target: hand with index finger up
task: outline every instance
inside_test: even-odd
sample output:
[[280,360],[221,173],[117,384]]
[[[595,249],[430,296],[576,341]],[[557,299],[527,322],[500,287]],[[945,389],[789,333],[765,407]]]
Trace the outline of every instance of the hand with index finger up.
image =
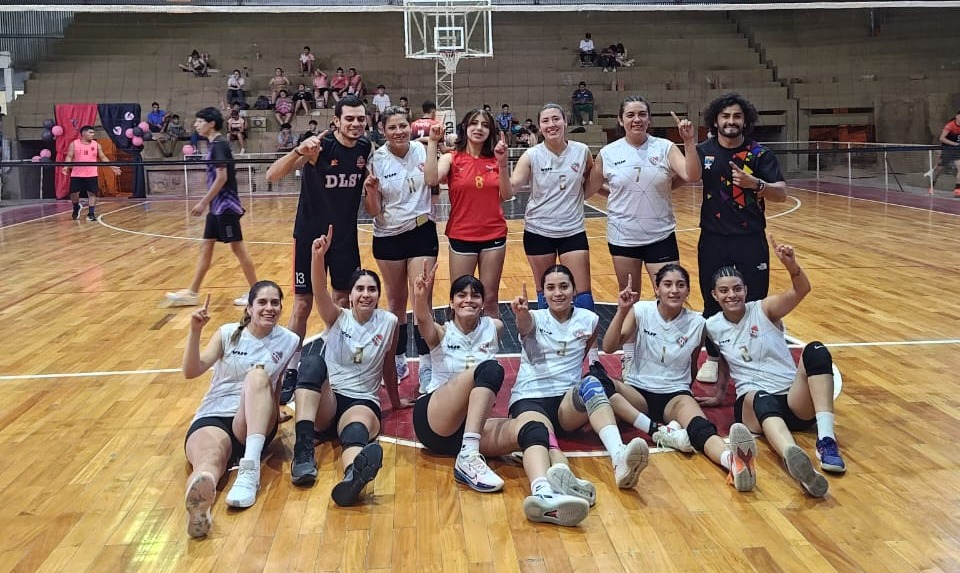
[[629,310],[637,300],[639,293],[633,290],[632,283],[632,274],[628,274],[628,280],[625,288],[619,293],[618,300],[618,310]]

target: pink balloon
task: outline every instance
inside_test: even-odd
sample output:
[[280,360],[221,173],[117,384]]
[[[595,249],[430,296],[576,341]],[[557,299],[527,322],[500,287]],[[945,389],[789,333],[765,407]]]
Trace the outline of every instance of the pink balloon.
[[40,153],[40,157],[43,158],[50,158],[52,154],[50,150],[48,149],[42,149]]
[[41,157],[38,155],[32,157],[31,161],[35,163],[40,161]]
[[51,129],[51,131],[55,137],[58,137],[63,135],[64,134],[64,130],[62,126],[56,125]]
[[139,123],[138,127],[145,132],[149,131],[150,125],[145,121],[143,121]]
[[143,145],[143,140],[141,137],[135,136],[131,139],[133,145],[138,147]]
[[188,144],[183,146],[182,151],[184,155],[192,155],[196,152],[193,146]]
[[132,127],[128,127],[126,131],[122,133],[127,136],[127,139],[133,139],[133,129]]

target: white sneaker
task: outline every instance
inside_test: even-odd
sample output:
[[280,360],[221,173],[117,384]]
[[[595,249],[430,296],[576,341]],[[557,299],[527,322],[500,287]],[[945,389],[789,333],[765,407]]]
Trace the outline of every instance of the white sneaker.
[[592,121],[588,121],[588,125],[592,125],[595,123]]
[[614,469],[617,486],[622,489],[629,489],[635,487],[638,481],[640,473],[647,467],[649,455],[649,450],[645,441],[640,438],[634,438],[613,456]]
[[185,504],[188,516],[187,527],[188,535],[193,538],[204,537],[208,535],[212,525],[212,519],[211,508],[214,502],[216,494],[216,480],[210,472],[201,472],[192,478],[187,488],[185,499]]
[[686,453],[694,453],[695,450],[691,444],[687,431],[675,420],[664,426],[660,426],[658,429],[651,437],[658,446],[664,446]]
[[561,494],[574,496],[586,500],[590,506],[596,505],[596,488],[594,484],[586,480],[577,478],[567,465],[558,463],[551,466],[546,473],[546,477],[554,491]]
[[239,306],[243,307],[247,306],[249,301],[249,297],[248,293],[244,293],[244,294],[234,299],[233,303],[235,306]]
[[811,496],[820,498],[825,496],[828,490],[829,485],[825,477],[814,469],[812,462],[805,452],[798,445],[791,445],[786,448],[784,458],[789,474],[800,483],[803,489]]
[[568,495],[554,493],[548,494],[531,495],[525,498],[523,505],[525,515],[530,520],[535,522],[548,523],[564,526],[575,526],[585,519],[589,512],[589,503],[584,499]]
[[715,360],[708,360],[700,367],[696,377],[696,380],[703,383],[712,384],[718,382],[718,372],[719,368],[718,366],[719,362]]
[[462,483],[479,492],[497,492],[503,488],[504,482],[486,463],[484,458],[479,452],[472,452],[467,454],[459,454],[456,459],[454,473],[456,481]]
[[425,365],[421,360],[418,371],[419,387],[419,394],[426,394],[426,389],[430,384],[432,376],[432,364]]
[[185,289],[179,291],[166,293],[165,297],[171,306],[195,306],[199,305],[199,298],[198,294]]
[[258,461],[253,460],[241,459],[239,463],[239,469],[237,477],[226,498],[227,505],[238,508],[247,508],[253,506],[256,500],[256,494],[259,488],[260,469]]
[[407,377],[410,373],[409,367],[407,363],[406,357],[402,355],[396,355],[395,358],[395,363],[398,381],[402,380]]

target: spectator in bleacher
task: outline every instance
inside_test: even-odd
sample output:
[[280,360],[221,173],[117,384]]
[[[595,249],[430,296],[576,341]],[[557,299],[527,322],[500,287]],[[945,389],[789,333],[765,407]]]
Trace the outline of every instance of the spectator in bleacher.
[[317,106],[325,108],[327,107],[330,90],[328,86],[328,76],[321,69],[315,69],[314,72],[312,81],[314,93],[314,100]]
[[346,76],[342,67],[338,67],[336,70],[335,75],[330,84],[330,91],[336,103],[345,94],[348,86],[348,79]]
[[936,181],[946,168],[952,166],[955,171],[956,183],[954,191],[954,197],[960,198],[960,110],[958,110],[954,119],[950,120],[944,127],[939,137],[941,148],[938,164],[932,172],[928,171],[924,176],[931,177],[931,187],[936,184]]
[[277,137],[277,151],[285,153],[294,149],[297,145],[293,136],[291,123],[283,123],[280,127],[280,131]]
[[299,56],[299,67],[301,76],[312,74],[315,60],[315,56],[312,54],[309,46],[304,46],[302,53]]
[[361,98],[365,95],[366,90],[361,75],[357,72],[356,68],[351,67],[348,71],[347,76],[348,82],[347,89],[347,93],[355,95]]
[[588,117],[587,121],[589,126],[593,124],[594,116],[594,97],[591,91],[586,88],[586,83],[581,81],[578,85],[578,89],[573,92],[572,99],[572,105],[574,125],[584,125],[583,113],[586,113]]
[[292,99],[286,89],[280,89],[274,103],[275,116],[279,124],[291,123],[290,122],[293,116],[294,105]]
[[436,114],[437,107],[434,102],[427,100],[422,105],[422,114],[421,118],[416,120],[411,123],[412,140],[421,140],[425,145],[429,136],[430,128],[437,123]]
[[610,46],[603,48],[599,57],[599,64],[602,68],[602,72],[615,72],[618,65],[616,58],[616,45],[610,45]]
[[314,136],[319,134],[318,129],[318,122],[311,119],[308,123],[308,129],[302,133],[297,139],[297,144],[298,146],[304,141],[310,137]]
[[229,140],[237,140],[240,146],[240,154],[245,154],[245,143],[247,135],[247,124],[245,118],[240,116],[239,106],[235,104],[237,106],[231,112],[230,116],[226,120],[229,136]]
[[581,66],[594,66],[597,54],[594,43],[591,35],[588,31],[583,39],[580,40],[579,47],[579,54]]
[[[386,92],[385,86],[381,84],[377,86],[377,91],[372,100],[373,104],[377,107],[377,113],[374,119],[376,123],[380,121],[380,116],[386,108],[391,106],[390,96]],[[409,114],[408,116],[408,122],[409,120]]]
[[310,111],[310,107],[313,102],[313,96],[310,90],[307,89],[306,85],[301,83],[302,84],[298,84],[298,90],[293,94],[292,99],[294,106],[294,110],[293,114],[296,115],[299,109],[303,108],[305,115],[309,115]]
[[520,132],[518,136],[518,143],[523,147],[527,147],[527,148],[535,146],[538,142],[538,136],[536,132],[529,129],[525,127],[521,127]]
[[244,91],[245,81],[239,69],[235,69],[227,80],[227,101],[228,105],[232,105],[234,102],[245,103],[245,98]]
[[147,121],[150,131],[154,133],[160,133],[163,129],[166,119],[167,112],[160,109],[160,104],[156,102],[151,103],[152,111],[147,116]]
[[496,118],[497,129],[509,136],[511,132],[511,128],[513,123],[513,115],[510,111],[510,108],[508,104],[503,104],[501,113]]
[[410,111],[408,99],[405,97],[400,97],[398,106],[406,110],[406,112],[408,116],[410,115]]
[[483,111],[491,114],[492,117],[492,107],[488,104],[484,103],[482,107]]
[[166,124],[165,128],[155,138],[162,155],[166,157],[171,157],[176,147],[176,142],[190,140],[190,137],[178,114],[172,114],[168,116],[169,120]]
[[208,56],[206,54],[202,55],[196,50],[194,49],[188,57],[186,63],[187,64],[179,64],[179,66],[183,71],[193,73],[197,77],[206,76],[209,65],[207,60]]
[[269,85],[271,92],[271,103],[275,102],[281,90],[287,89],[291,84],[289,79],[284,74],[282,68],[276,67],[274,76],[270,78]]
[[622,43],[618,43],[615,48],[615,55],[616,61],[619,66],[625,67],[629,67],[633,65],[635,61],[634,59],[627,59],[627,51]]

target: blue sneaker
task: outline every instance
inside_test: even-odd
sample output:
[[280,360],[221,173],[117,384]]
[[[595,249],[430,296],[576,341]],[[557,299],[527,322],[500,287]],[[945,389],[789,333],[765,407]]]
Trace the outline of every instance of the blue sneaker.
[[838,445],[834,438],[829,437],[825,437],[816,441],[816,446],[817,456],[824,471],[835,473],[843,473],[846,471],[845,464],[840,454]]

